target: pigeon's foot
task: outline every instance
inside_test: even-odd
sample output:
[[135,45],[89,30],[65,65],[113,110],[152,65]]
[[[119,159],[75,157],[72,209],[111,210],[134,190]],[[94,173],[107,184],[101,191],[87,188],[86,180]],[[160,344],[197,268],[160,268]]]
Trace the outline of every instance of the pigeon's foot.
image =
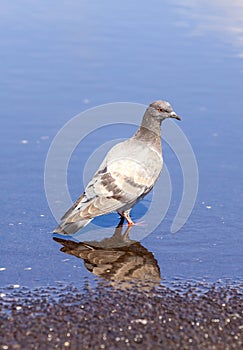
[[127,222],[128,223],[124,225],[130,227],[134,226],[138,226],[145,227],[147,225],[145,221],[133,222],[130,216],[130,210],[128,210],[126,211],[119,213],[120,217],[121,215],[121,219],[117,227],[122,227],[124,223],[125,218]]
[[132,220],[130,221],[128,221],[128,226],[132,226],[136,225]]
[[130,209],[121,213],[118,213],[122,216],[121,217],[127,220],[128,226],[132,226],[136,224],[132,221],[132,220],[130,216]]
[[132,223],[132,224],[127,223],[127,225],[125,224],[124,226],[132,227],[133,226],[143,227],[147,226],[147,223],[146,222],[142,220],[143,221],[133,222]]

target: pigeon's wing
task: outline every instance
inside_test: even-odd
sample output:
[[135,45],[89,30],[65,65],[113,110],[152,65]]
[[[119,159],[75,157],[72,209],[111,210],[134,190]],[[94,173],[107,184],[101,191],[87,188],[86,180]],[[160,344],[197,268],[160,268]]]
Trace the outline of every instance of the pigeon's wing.
[[151,180],[146,177],[146,173],[142,167],[134,161],[121,159],[113,162],[97,172],[86,188],[85,192],[77,201],[69,211],[64,215],[63,219],[68,223],[75,222],[81,220],[94,218],[94,217],[115,211],[122,207],[126,204],[134,202],[145,193],[146,193],[151,186]]

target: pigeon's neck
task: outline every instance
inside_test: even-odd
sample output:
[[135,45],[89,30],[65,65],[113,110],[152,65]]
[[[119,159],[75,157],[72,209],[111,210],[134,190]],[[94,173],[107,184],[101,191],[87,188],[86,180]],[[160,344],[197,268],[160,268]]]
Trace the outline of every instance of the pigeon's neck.
[[160,121],[153,118],[147,113],[145,112],[142,122],[139,128],[133,137],[142,142],[144,142],[150,146],[151,147],[155,148],[158,152],[162,153],[161,144],[161,123]]
[[161,137],[161,121],[155,118],[151,117],[151,115],[146,111],[144,115],[142,120],[141,127],[145,128],[149,131],[152,132],[158,136]]

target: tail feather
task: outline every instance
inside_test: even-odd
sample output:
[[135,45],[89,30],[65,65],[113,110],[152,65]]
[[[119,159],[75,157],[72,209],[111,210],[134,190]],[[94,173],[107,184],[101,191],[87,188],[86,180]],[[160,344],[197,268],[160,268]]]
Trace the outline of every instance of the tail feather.
[[72,206],[68,211],[67,209],[67,212],[62,216],[61,221],[62,221],[68,218],[71,214],[75,213],[77,208],[81,209],[80,208],[80,206],[79,205],[84,198],[84,193],[83,193]]
[[76,222],[68,223],[65,221],[61,222],[59,226],[55,228],[53,232],[56,233],[64,234],[68,235],[69,234],[73,234],[75,233],[87,225],[92,219],[87,219],[85,220],[78,221]]

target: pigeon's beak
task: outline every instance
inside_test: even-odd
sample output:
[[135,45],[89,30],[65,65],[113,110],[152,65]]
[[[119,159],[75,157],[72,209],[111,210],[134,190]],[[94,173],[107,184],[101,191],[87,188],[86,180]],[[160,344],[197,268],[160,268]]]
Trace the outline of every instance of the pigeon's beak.
[[174,118],[178,120],[182,120],[181,119],[175,112],[171,112],[170,115],[171,118]]

